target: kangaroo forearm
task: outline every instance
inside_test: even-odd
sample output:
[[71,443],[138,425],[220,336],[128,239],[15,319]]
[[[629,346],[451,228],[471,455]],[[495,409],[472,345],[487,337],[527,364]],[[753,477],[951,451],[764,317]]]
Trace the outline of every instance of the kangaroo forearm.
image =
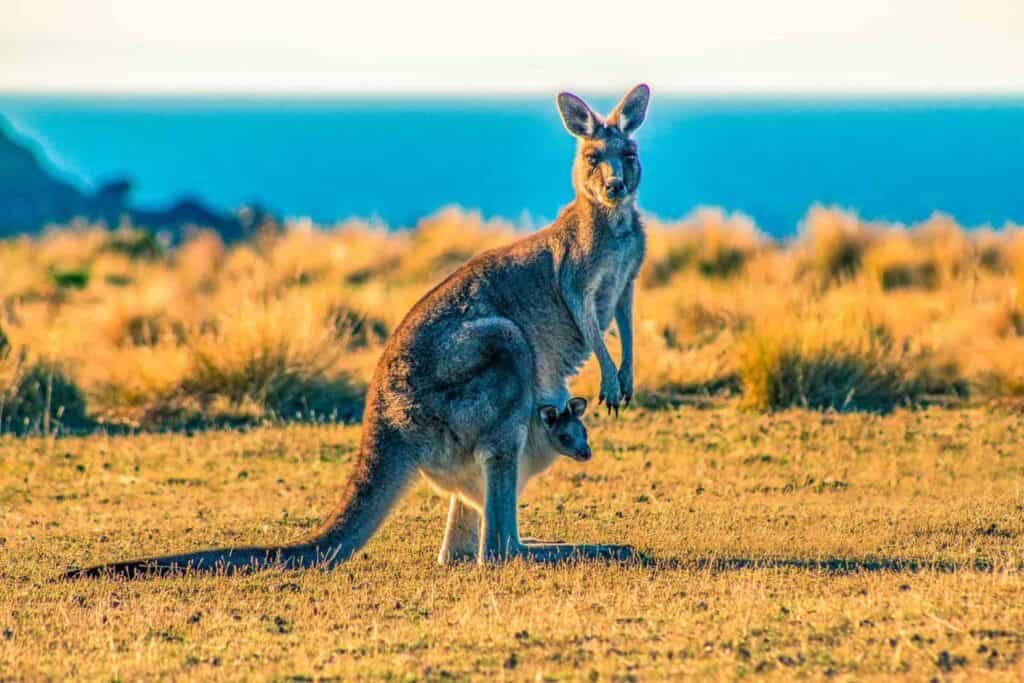
[[624,367],[628,368],[633,366],[633,341],[631,332],[623,332],[622,329],[630,329],[627,327],[623,328],[621,325],[619,326],[622,352],[620,363],[620,368]]
[[602,335],[598,333],[591,347],[597,357],[599,364],[603,371],[616,372],[616,365],[605,343]]
[[633,287],[631,283],[624,293],[615,311],[615,318],[621,342],[621,350],[622,354],[620,367],[632,367],[634,346],[633,333]]
[[565,297],[572,316],[583,338],[586,347],[595,354],[603,373],[609,371],[614,372],[616,367],[604,342],[604,337],[599,324],[596,311],[585,303],[583,297],[571,293]]
[[590,321],[585,321],[584,336],[585,343],[596,356],[602,373],[613,373],[617,370],[614,361],[604,341],[604,336],[601,331],[595,314]]
[[617,316],[617,325],[621,342],[621,354],[620,367],[631,367],[633,363],[633,338],[631,324],[631,316]]

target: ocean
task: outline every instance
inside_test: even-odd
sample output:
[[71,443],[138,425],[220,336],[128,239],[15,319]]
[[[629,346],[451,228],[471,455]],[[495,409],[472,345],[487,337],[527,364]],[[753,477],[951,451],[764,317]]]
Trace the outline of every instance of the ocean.
[[[184,194],[195,194],[223,210],[258,201],[287,217],[307,217],[326,224],[352,217],[370,218],[397,227],[406,226],[446,205],[456,204],[529,227],[545,224],[572,196],[569,167],[575,143],[561,126],[551,97],[487,98],[365,98],[73,97],[0,95],[0,112],[22,136],[31,137],[61,174],[87,188],[118,175],[135,179],[135,204],[159,207]],[[911,223],[942,210],[967,226],[1024,221],[1024,99],[684,98],[654,94],[647,122],[637,135],[644,171],[639,204],[644,211],[665,219],[679,218],[697,207],[711,205],[750,215],[764,232],[782,238],[793,235],[811,204],[835,205],[857,211],[864,218]],[[606,111],[615,101],[595,97],[595,108]]]

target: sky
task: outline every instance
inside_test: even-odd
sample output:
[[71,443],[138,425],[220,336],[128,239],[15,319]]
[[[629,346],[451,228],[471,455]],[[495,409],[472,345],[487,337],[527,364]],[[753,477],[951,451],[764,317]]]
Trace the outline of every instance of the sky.
[[663,93],[862,93],[949,94],[1024,93],[1024,0],[701,0],[588,0],[578,3],[543,0],[441,0],[406,2],[387,0],[249,0],[233,2],[218,0],[0,0],[0,92],[359,94],[410,93],[488,94],[550,92],[570,85],[583,92],[619,92],[632,83],[646,81]]

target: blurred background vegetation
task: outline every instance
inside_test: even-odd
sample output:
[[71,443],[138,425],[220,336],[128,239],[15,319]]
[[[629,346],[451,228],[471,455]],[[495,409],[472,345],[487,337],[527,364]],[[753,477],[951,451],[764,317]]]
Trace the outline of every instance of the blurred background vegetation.
[[[107,428],[152,430],[287,420],[355,420],[360,416],[364,392],[384,341],[412,305],[432,286],[476,253],[509,242],[521,234],[509,223],[482,220],[477,213],[448,207],[403,232],[358,222],[319,227],[308,222],[267,223],[249,239],[227,247],[214,232],[196,229],[178,246],[165,246],[146,231],[76,223],[0,242],[0,430],[18,433],[49,433]],[[818,409],[888,411],[895,407],[934,404],[1016,404],[1024,398],[1024,310],[1018,294],[1024,282],[1024,228],[966,230],[942,214],[910,226],[866,222],[846,211],[818,206],[809,209],[797,237],[784,243],[767,239],[748,217],[705,208],[676,223],[647,220],[649,250],[637,298],[637,403],[649,409],[689,404],[703,406],[731,402],[758,412],[796,406]],[[574,382],[575,392],[596,396],[598,369],[590,362]]]

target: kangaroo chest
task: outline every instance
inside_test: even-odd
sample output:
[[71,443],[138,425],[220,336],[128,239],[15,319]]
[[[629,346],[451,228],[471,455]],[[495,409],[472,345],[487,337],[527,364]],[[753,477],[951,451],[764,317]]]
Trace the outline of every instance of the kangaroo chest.
[[617,238],[611,248],[601,250],[595,260],[588,288],[593,294],[598,320],[602,330],[606,330],[614,317],[615,310],[623,294],[639,268],[642,257],[642,245],[637,234],[633,232],[625,236]]

